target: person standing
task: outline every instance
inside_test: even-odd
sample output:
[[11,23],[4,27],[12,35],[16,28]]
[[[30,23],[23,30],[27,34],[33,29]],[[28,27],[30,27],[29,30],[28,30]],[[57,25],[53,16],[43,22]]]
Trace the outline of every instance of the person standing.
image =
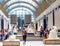
[[0,41],[3,41],[3,31],[1,29],[0,34]]
[[42,25],[40,28],[40,36],[41,38],[43,33],[42,32]]
[[23,44],[27,44],[26,43],[27,32],[25,28],[24,27],[22,32],[23,38],[23,42],[24,40]]
[[44,32],[44,35],[46,39],[48,38],[48,34],[49,34],[48,28],[46,28]]

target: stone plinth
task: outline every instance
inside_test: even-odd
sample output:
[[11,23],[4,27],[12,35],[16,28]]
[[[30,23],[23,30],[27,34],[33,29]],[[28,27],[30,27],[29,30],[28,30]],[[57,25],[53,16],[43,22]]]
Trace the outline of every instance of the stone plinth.
[[3,46],[20,46],[20,41],[4,41],[3,44]]
[[60,39],[46,39],[42,42],[45,44],[60,44]]

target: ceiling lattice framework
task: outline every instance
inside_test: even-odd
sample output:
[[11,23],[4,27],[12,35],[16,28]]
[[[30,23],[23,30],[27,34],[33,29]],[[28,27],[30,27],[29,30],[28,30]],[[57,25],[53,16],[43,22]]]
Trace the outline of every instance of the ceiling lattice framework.
[[[33,12],[37,16],[42,13],[44,10],[47,9],[53,2],[55,2],[56,0],[30,0],[30,1],[29,0],[21,0],[19,1],[19,0],[6,0],[3,4],[4,7],[6,11],[8,9],[10,13],[10,11],[18,7],[17,6],[16,7],[12,7],[10,10],[9,7],[11,7],[13,5],[18,3],[24,3],[27,4],[33,7],[34,9],[37,9],[35,11],[33,11],[33,9],[30,9],[30,7],[27,6],[22,6],[34,12]],[[19,6],[20,7],[20,5]],[[9,2],[10,2],[10,3]],[[9,4],[8,3],[9,3]],[[8,11],[7,11],[8,12]]]

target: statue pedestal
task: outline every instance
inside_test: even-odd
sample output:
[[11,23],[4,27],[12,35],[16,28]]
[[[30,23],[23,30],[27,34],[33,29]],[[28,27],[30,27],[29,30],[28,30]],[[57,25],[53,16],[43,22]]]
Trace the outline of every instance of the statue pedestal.
[[50,31],[48,39],[46,39],[43,41],[45,45],[46,44],[60,44],[60,40],[57,34],[58,32],[57,31],[57,27],[54,26],[52,30]]
[[20,46],[20,41],[19,40],[11,41],[7,40],[9,41],[4,41],[3,44],[3,46]]
[[7,39],[8,40],[3,41],[3,46],[20,46],[20,40],[19,39],[15,39],[17,38],[13,35],[11,36]]
[[45,44],[60,44],[60,39],[46,39],[42,42]]

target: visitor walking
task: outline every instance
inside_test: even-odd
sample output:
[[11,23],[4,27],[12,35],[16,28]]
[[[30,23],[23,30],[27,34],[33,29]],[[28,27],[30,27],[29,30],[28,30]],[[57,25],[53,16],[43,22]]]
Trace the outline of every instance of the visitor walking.
[[26,43],[27,32],[25,28],[24,27],[22,32],[23,38],[23,42],[24,40],[23,44],[27,44]]

